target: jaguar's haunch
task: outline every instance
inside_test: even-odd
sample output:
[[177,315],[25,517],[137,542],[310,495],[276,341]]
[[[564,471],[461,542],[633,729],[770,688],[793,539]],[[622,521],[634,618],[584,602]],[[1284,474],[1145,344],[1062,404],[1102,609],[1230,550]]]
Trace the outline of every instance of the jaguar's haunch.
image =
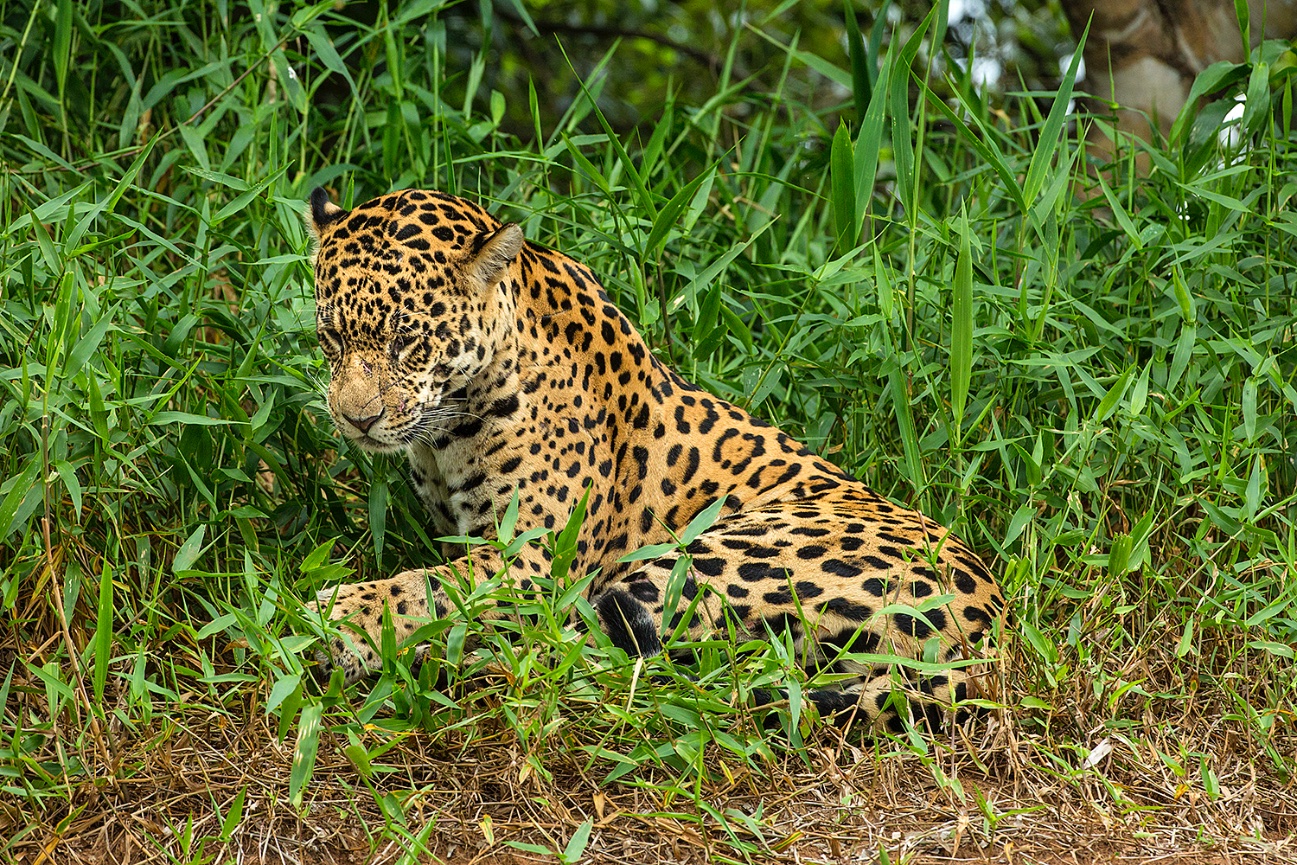
[[[679,606],[682,611],[701,594],[691,626],[694,633],[726,629],[726,616],[749,633],[790,632],[800,653],[813,664],[832,664],[842,650],[918,658],[935,638],[940,661],[972,656],[1004,605],[991,572],[962,542],[925,516],[893,504],[779,430],[682,379],[658,360],[586,266],[526,240],[519,225],[502,225],[476,204],[431,190],[392,193],[344,212],[319,188],[311,196],[306,221],[317,242],[315,265],[319,341],[331,367],[327,406],[342,433],[365,450],[406,453],[412,482],[427,512],[432,535],[492,536],[516,489],[520,500],[518,531],[563,521],[589,487],[588,507],[570,573],[580,576],[599,569],[589,597],[609,638],[632,654],[659,652],[665,590],[678,553],[645,562],[619,563],[627,552],[669,541],[700,511],[723,498],[719,519],[687,547],[692,560]],[[349,617],[378,643],[384,604],[390,606],[398,638],[452,610],[432,568],[431,581],[422,570],[321,592],[317,602],[335,618]],[[837,659],[837,670],[858,676],[840,690],[819,690],[810,695],[823,713],[853,710],[869,724],[902,725],[890,696],[897,684],[889,666]],[[902,669],[911,708],[931,717],[971,692],[966,668],[919,678]],[[378,664],[375,651],[358,640],[355,651],[338,641],[331,648],[332,660],[355,679]],[[524,591],[532,576],[550,573],[546,551],[528,545],[508,567]],[[497,551],[481,545],[452,566],[461,574],[494,575],[506,566]],[[952,597],[922,614],[878,612],[891,605],[914,607],[935,595]]]

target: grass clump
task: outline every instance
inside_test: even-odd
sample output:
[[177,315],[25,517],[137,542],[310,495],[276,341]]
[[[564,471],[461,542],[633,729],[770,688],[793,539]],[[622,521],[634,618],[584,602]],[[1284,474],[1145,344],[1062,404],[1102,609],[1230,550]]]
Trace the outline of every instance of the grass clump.
[[[416,1],[384,6],[368,24],[333,8],[141,6],[129,21],[103,8],[67,3],[2,6],[6,82],[0,101],[0,612],[0,847],[6,856],[218,861],[240,855],[451,859],[464,849],[579,859],[618,856],[731,861],[876,850],[900,860],[1033,845],[1045,857],[1102,832],[1114,850],[1167,853],[1187,846],[1278,857],[1293,832],[1293,647],[1297,642],[1297,242],[1289,48],[1264,44],[1245,65],[1209,69],[1202,88],[1249,99],[1231,142],[1218,136],[1216,109],[1187,108],[1167,142],[1123,144],[1115,165],[1094,166],[1067,108],[1076,68],[1064,74],[1062,95],[977,93],[967,75],[942,74],[939,20],[861,41],[853,56],[814,56],[755,23],[733,37],[780,47],[764,86],[719,67],[711,99],[650,106],[652,126],[614,128],[602,109],[616,83],[594,69],[556,120],[479,89],[490,43],[465,70],[447,62],[445,9]],[[354,689],[310,678],[317,636],[300,603],[321,588],[434,562],[437,553],[398,462],[359,454],[333,433],[323,406],[300,202],[319,183],[348,206],[394,187],[431,186],[477,198],[595,269],[662,358],[716,393],[774,421],[887,494],[946,522],[999,567],[1015,618],[1000,643],[1003,710],[954,740],[843,740],[800,716],[787,648],[775,640],[700,645],[695,669],[641,663],[577,638],[565,610],[582,607],[580,575],[562,575],[524,623],[429,622],[434,659],[417,670],[385,639],[383,675]],[[777,741],[730,694],[773,684],[793,688]],[[840,94],[831,109],[797,99],[804,92]],[[534,118],[534,130],[508,130],[514,112]],[[490,582],[462,601],[486,603]]]

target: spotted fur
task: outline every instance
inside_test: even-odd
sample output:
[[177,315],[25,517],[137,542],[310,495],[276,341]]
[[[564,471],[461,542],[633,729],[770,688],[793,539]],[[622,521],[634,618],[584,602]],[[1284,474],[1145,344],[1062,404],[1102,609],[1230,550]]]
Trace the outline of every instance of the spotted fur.
[[[946,661],[970,655],[999,618],[1004,603],[991,573],[973,552],[939,524],[883,498],[772,426],[689,383],[660,362],[585,265],[525,240],[518,225],[502,225],[482,208],[452,195],[414,190],[390,194],[344,212],[319,188],[311,196],[307,223],[318,242],[315,263],[318,334],[331,369],[328,407],[341,433],[367,451],[405,453],[433,535],[491,535],[516,490],[520,504],[518,529],[556,526],[589,488],[588,508],[570,571],[580,576],[597,570],[590,597],[607,635],[629,652],[650,655],[659,651],[665,593],[678,552],[647,562],[621,563],[625,553],[671,540],[698,513],[723,498],[719,519],[686,550],[691,558],[680,608],[696,603],[689,628],[695,637],[734,625],[743,634],[787,633],[811,666],[832,664],[842,651],[921,658],[927,649]],[[321,592],[318,603],[335,618],[348,617],[378,642],[383,608],[389,606],[399,637],[452,609],[438,579],[450,571],[488,577],[506,568],[521,588],[550,570],[546,551],[528,546],[507,566],[495,550],[481,545],[457,563]],[[902,725],[891,696],[898,680],[909,680],[910,709],[932,717],[941,705],[973,695],[966,668],[923,679],[882,664],[836,660],[836,670],[857,677],[843,689],[812,694],[822,712],[851,711],[869,724]],[[356,679],[378,663],[373,648],[336,643],[330,660]],[[921,615],[882,608],[915,606],[938,594],[953,598]]]

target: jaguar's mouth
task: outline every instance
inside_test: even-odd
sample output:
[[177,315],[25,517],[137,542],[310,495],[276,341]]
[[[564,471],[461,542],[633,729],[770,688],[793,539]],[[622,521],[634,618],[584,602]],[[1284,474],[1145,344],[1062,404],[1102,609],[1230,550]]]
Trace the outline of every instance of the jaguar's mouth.
[[355,445],[367,452],[376,453],[393,453],[403,451],[407,446],[401,440],[403,436],[393,434],[392,430],[386,429],[363,432],[353,427],[345,427],[338,424],[339,429],[344,430],[344,435],[350,443]]

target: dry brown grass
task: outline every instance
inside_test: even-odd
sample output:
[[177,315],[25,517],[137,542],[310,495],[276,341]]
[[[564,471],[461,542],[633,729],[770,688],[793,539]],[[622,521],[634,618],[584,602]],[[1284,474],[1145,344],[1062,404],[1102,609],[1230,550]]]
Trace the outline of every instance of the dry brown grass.
[[[341,750],[345,742],[324,735],[315,773],[300,814],[287,801],[293,742],[278,743],[274,726],[254,704],[226,706],[226,714],[184,705],[137,734],[115,726],[109,732],[113,766],[94,765],[96,781],[80,783],[71,802],[51,802],[34,814],[10,799],[0,804],[0,836],[12,837],[28,827],[9,855],[24,865],[112,862],[116,865],[204,861],[254,863],[384,863],[401,861],[411,846],[386,826],[378,794],[391,794],[403,800],[406,825],[416,832],[428,827],[426,851],[413,860],[457,864],[556,861],[508,847],[509,840],[561,850],[584,820],[595,824],[582,863],[685,863],[741,860],[721,824],[671,788],[671,776],[641,772],[642,785],[600,784],[606,766],[585,769],[585,758],[564,747],[542,755],[551,781],[525,770],[525,750],[508,729],[479,727],[474,734],[403,735],[383,757],[371,791]],[[976,721],[920,757],[891,741],[870,745],[823,728],[804,752],[786,750],[760,774],[717,759],[698,800],[723,813],[757,814],[761,833],[738,836],[761,850],[752,860],[837,863],[878,861],[881,849],[895,862],[1093,863],[1098,862],[1223,863],[1289,863],[1297,861],[1297,788],[1268,773],[1265,757],[1239,728],[1206,701],[1171,722],[1146,712],[1123,734],[1091,733],[1062,721],[1081,705],[1057,706],[1050,726],[1003,713]],[[1218,797],[1209,797],[1192,769],[1182,778],[1152,751],[1209,753],[1221,785]],[[238,791],[246,788],[243,818],[227,842],[185,847],[175,834],[192,820],[191,838],[216,837]],[[1271,743],[1282,753],[1295,753],[1297,738],[1289,732]],[[1083,755],[1103,742],[1111,751],[1087,768]]]

